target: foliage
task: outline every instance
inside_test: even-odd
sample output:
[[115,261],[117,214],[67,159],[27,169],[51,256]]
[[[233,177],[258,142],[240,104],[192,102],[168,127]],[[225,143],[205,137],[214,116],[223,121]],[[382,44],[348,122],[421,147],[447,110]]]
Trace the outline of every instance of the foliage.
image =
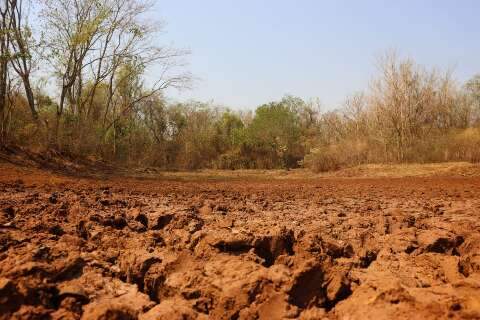
[[[240,112],[208,103],[196,102],[171,103],[165,95],[165,89],[188,87],[190,76],[183,69],[182,59],[187,52],[158,44],[157,37],[159,29],[146,15],[153,4],[147,0],[39,0],[36,19],[42,22],[35,31],[30,24],[28,2],[5,0],[0,6],[0,144],[13,143],[41,149],[52,148],[84,157],[88,156],[135,166],[154,166],[171,170],[211,168],[234,169],[261,169],[306,167],[318,172],[366,163],[404,162],[480,161],[480,76],[476,76],[459,87],[450,74],[424,68],[410,59],[400,59],[394,54],[387,54],[379,62],[378,74],[367,91],[349,96],[341,108],[321,113],[318,101],[307,101],[291,96],[263,104],[251,112]],[[42,83],[42,76],[51,84],[47,90]],[[155,74],[147,76],[149,70],[156,70]]]

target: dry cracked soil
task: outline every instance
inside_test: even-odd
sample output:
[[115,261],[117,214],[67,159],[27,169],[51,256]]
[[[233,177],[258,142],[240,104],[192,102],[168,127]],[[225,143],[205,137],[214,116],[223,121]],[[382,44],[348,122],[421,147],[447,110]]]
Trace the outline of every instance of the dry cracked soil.
[[106,177],[77,178],[3,164],[0,168],[0,319],[386,319],[480,319],[480,178],[452,177],[381,178],[265,179],[244,179],[192,181]]

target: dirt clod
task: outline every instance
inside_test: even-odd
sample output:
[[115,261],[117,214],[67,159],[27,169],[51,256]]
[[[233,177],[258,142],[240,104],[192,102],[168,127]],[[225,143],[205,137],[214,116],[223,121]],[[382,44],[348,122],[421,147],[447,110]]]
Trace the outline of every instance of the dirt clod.
[[480,178],[438,177],[410,178],[327,178],[316,180],[237,179],[233,180],[186,181],[132,178],[109,176],[103,179],[61,176],[39,170],[25,172],[0,163],[0,252],[0,319],[289,319],[443,319],[480,318]]

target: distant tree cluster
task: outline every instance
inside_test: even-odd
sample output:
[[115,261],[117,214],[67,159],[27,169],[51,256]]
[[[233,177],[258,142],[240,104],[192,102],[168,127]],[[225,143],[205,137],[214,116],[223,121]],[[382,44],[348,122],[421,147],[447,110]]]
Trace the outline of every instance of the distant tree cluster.
[[[166,87],[187,87],[191,78],[182,68],[186,51],[157,45],[159,25],[146,17],[152,3],[142,0],[41,0],[32,4],[21,0],[1,0],[0,8],[0,144],[18,144],[41,150],[50,148],[82,157],[92,157],[130,165],[155,166],[166,169],[180,169],[219,168],[223,169],[308,167],[317,172],[368,163],[404,162],[480,161],[480,75],[459,86],[450,74],[426,69],[409,59],[400,59],[394,54],[386,54],[379,64],[379,73],[368,90],[349,97],[340,109],[321,113],[319,103],[290,96],[259,106],[252,112],[242,112],[201,102],[169,103],[164,94]],[[35,18],[28,15],[33,12],[40,12]],[[155,76],[149,76],[148,70],[155,70]]]
[[394,54],[386,54],[379,63],[379,75],[373,82],[369,91],[355,95],[347,99],[343,107],[339,110],[323,114],[319,120],[319,132],[315,146],[305,157],[303,164],[317,171],[333,170],[342,167],[368,163],[385,163],[463,161],[480,162],[480,76],[475,77],[462,86],[456,84],[450,73],[442,74],[434,70],[427,70],[410,59],[401,60]]

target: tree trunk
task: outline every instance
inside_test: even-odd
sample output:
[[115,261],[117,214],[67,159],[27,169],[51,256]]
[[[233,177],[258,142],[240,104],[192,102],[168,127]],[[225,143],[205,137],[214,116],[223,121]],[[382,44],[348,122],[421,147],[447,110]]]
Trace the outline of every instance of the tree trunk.
[[5,141],[5,117],[7,90],[7,63],[2,61],[1,60],[0,69],[0,145],[3,145]]
[[56,149],[59,145],[58,140],[59,130],[60,126],[60,122],[63,112],[65,100],[67,92],[66,88],[63,88],[61,93],[59,106],[57,108],[55,124],[53,140],[53,144]]
[[22,78],[22,79],[24,86],[26,95],[31,113],[34,120],[34,121],[38,122],[39,116],[38,118],[38,113],[35,108],[35,103],[33,91],[31,87],[29,79],[25,77]]

